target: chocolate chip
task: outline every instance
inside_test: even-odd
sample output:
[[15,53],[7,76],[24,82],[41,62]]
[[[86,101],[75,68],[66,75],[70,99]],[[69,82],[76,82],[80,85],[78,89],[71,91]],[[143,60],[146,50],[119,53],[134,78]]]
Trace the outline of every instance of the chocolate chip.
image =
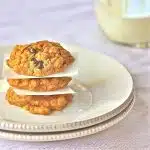
[[31,60],[31,61],[36,62],[37,62],[36,58],[33,57]]
[[38,68],[40,69],[44,68],[43,61],[38,61]]
[[37,69],[41,69],[44,68],[43,61],[39,61],[35,58],[32,58],[31,61],[33,61],[34,65],[37,67],[39,68]]
[[38,60],[36,58],[32,58],[31,61],[33,61],[33,62],[37,67],[38,63]]
[[37,50],[31,47],[30,46],[29,51],[30,53],[35,54],[37,53]]

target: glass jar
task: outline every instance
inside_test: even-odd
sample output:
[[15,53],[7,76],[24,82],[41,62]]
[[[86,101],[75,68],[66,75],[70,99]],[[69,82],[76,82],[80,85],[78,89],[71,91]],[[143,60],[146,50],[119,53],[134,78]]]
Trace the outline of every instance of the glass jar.
[[[125,3],[123,3],[123,0],[94,0],[94,7],[96,14],[98,22],[101,28],[109,39],[115,42],[127,45],[145,48],[150,47],[150,15],[137,15],[125,16],[124,14],[125,9],[124,8]],[[138,0],[135,2],[140,1]]]

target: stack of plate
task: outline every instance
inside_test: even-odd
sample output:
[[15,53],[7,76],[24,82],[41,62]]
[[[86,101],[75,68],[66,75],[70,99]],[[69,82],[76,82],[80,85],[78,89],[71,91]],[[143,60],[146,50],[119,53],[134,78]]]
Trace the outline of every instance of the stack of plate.
[[[0,117],[1,115],[0,124],[0,137],[7,139],[15,140],[28,141],[51,141],[62,140],[80,137],[96,133],[103,130],[108,128],[117,123],[124,118],[125,118],[133,106],[134,102],[133,83],[132,78],[127,69],[115,60],[109,57],[102,54],[85,50],[79,47],[69,45],[61,44],[67,49],[75,50],[79,52],[79,75],[76,79],[82,83],[82,84],[86,85],[91,92],[93,97],[92,104],[87,110],[79,114],[76,118],[74,113],[72,117],[64,119],[63,117],[63,122],[54,122],[55,118],[56,117],[52,115],[48,116],[37,116],[28,114],[23,111],[19,111],[16,107],[9,106],[4,100],[0,101]],[[0,47],[0,52],[4,52],[11,50],[11,47],[3,47],[2,51]],[[81,98],[77,101],[81,101],[83,100],[86,104],[86,100]],[[72,109],[70,104],[70,110]],[[2,56],[0,59],[3,59]]]

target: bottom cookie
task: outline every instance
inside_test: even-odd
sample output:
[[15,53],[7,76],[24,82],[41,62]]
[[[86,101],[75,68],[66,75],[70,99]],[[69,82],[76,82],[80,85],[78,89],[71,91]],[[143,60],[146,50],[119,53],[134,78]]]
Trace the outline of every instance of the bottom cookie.
[[14,92],[12,88],[9,88],[6,94],[6,99],[9,103],[9,104],[13,105],[18,106],[30,112],[30,113],[43,115],[47,115],[56,110],[56,111],[60,111],[64,108],[71,102],[73,97],[72,94],[57,95],[45,96],[35,96],[28,95],[30,96],[22,95],[18,95]]

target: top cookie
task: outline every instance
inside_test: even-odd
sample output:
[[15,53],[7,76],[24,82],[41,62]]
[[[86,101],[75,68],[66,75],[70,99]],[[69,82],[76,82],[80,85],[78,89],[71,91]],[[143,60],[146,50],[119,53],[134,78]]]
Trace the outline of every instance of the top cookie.
[[22,75],[35,76],[46,76],[57,73],[62,72],[70,65],[74,62],[74,57],[58,43],[54,42],[44,41],[40,41],[34,43],[22,45],[16,45],[10,55],[10,57],[7,61],[7,65],[11,68],[13,69],[13,71],[17,73]]

